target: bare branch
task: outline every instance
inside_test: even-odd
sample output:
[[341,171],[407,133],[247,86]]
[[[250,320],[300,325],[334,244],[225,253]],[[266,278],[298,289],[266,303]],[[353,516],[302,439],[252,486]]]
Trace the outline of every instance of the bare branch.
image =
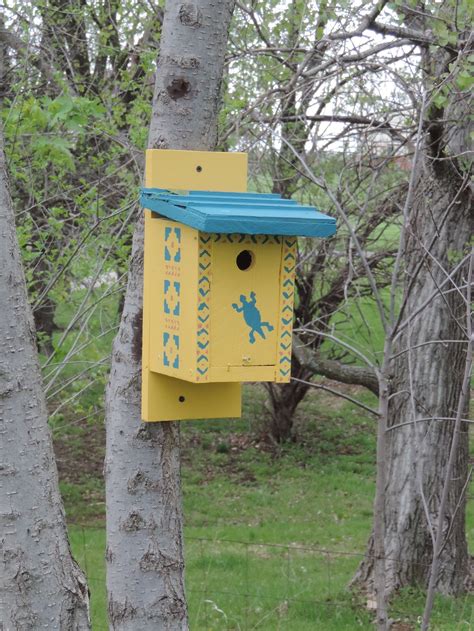
[[312,351],[295,335],[293,337],[293,353],[303,367],[314,372],[312,374],[318,374],[343,383],[364,386],[376,395],[379,393],[379,385],[376,373],[373,369],[366,367],[350,365],[333,360],[324,359]]
[[302,383],[314,388],[323,390],[348,401],[358,406],[376,416],[378,416],[378,411],[364,404],[358,400],[344,393],[324,385],[300,379],[293,377],[292,380],[297,382]]

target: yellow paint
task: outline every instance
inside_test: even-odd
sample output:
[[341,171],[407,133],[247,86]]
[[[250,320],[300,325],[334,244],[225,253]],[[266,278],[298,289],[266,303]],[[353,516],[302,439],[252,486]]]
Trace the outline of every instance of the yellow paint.
[[278,337],[278,356],[276,376],[276,381],[285,383],[290,381],[291,377],[291,362],[292,332],[294,297],[294,290],[295,274],[297,254],[297,237],[282,237],[282,253],[280,271],[280,297],[279,314]]
[[[231,243],[221,241],[212,244],[211,329],[211,367],[238,366],[275,366],[277,350],[276,348],[279,311],[279,278],[281,254],[281,243],[268,242],[264,244],[242,243]],[[245,304],[250,303],[252,291],[256,298],[256,307],[260,313],[262,324],[258,332],[254,332],[245,321],[243,312],[237,312],[232,305],[236,305],[238,309],[242,309],[241,295]],[[237,256],[244,251],[249,252],[253,261],[248,269],[243,271],[236,264]],[[258,381],[258,371],[255,376]]]
[[[186,277],[190,282],[181,284],[182,306],[179,317],[172,317],[167,323],[170,328],[176,325],[179,329],[180,341],[188,340],[187,344],[180,345],[180,363],[189,373],[185,382],[182,374],[185,370],[168,368],[175,376],[165,375],[151,370],[159,368],[160,343],[162,354],[164,325],[157,324],[163,310],[164,280],[172,280],[176,261],[170,261],[167,269],[163,264],[164,229],[176,225],[153,217],[151,211],[145,211],[145,222],[142,375],[142,418],[146,421],[156,421],[203,418],[239,417],[241,407],[241,383],[215,383],[201,384],[189,383],[196,380],[195,362],[196,350],[195,338],[197,329],[196,315],[198,266],[196,250],[198,242],[198,232],[181,225],[182,261],[186,263]],[[148,150],[146,159],[145,182],[147,187],[189,190],[227,191],[246,192],[247,170],[247,155],[243,154],[157,150]],[[196,258],[194,267],[190,261],[193,252]],[[180,395],[186,401],[179,401]]]
[[148,149],[146,153],[145,186],[149,188],[164,188],[172,190],[193,190],[235,192],[245,192],[247,188],[247,153],[231,153]]
[[[293,237],[203,233],[184,225],[155,215],[147,210],[145,214],[145,226],[142,413],[144,420],[153,421],[240,416],[240,381],[289,381],[291,370],[291,341],[297,240]],[[176,190],[246,191],[246,154],[149,150],[147,154],[146,186]],[[245,250],[251,263],[246,270],[239,269],[237,258]]]
[[273,382],[277,380],[277,368],[274,364],[270,366],[251,366],[218,367],[210,367],[209,382]]
[[[288,381],[290,377],[294,263],[283,260],[290,253],[296,257],[296,241],[273,237],[207,234],[169,220],[157,218],[147,212],[146,227],[147,243],[146,250],[147,270],[150,281],[147,292],[153,324],[146,335],[149,346],[149,366],[152,371],[195,383],[261,381]],[[231,305],[241,306],[240,297],[250,300],[252,290],[263,321],[267,321],[274,329],[263,328],[264,339],[257,332],[250,343],[250,329],[242,313],[238,313]],[[163,261],[163,253],[176,227],[180,231],[179,261]],[[249,270],[243,271],[236,266],[236,258],[243,248],[252,252],[253,262]],[[169,247],[169,257],[174,258],[178,252],[177,247]],[[171,235],[167,242],[165,234]]]
[[142,394],[142,416],[144,421],[163,421],[216,418],[241,417],[241,388],[239,383],[219,383],[197,384],[191,383],[153,372],[148,372],[144,377],[144,388]]
[[[197,309],[197,275],[198,233],[193,229],[169,220],[157,218],[152,215],[147,221],[147,234],[151,239],[151,245],[148,253],[148,272],[151,279],[150,286],[150,311],[152,315],[152,325],[149,331],[150,367],[152,371],[192,381],[190,377],[195,371],[196,326],[194,317],[190,319],[189,314],[195,314]],[[179,248],[172,245],[176,243],[174,229],[179,230],[180,239]],[[168,242],[171,261],[164,260],[165,247]],[[173,366],[177,354],[179,354],[179,367]],[[175,335],[179,338],[179,349],[174,339]],[[164,343],[164,334],[167,334],[168,344]],[[174,260],[179,252],[179,261]]]

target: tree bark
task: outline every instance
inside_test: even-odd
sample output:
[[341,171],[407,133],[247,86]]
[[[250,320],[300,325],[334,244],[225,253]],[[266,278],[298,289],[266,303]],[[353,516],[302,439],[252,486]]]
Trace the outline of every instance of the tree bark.
[[58,480],[38,359],[33,321],[27,297],[26,287],[16,235],[14,217],[7,179],[2,137],[0,137],[0,438],[0,547],[2,558],[0,574],[0,626],[5,629],[18,630],[48,629],[65,631],[89,629],[89,599],[85,577],[73,559],[69,548],[64,512],[58,486]]
[[[385,515],[386,586],[389,594],[407,585],[427,585],[433,553],[433,538],[449,453],[466,360],[466,341],[463,326],[465,306],[461,292],[453,290],[454,284],[461,285],[466,276],[467,262],[453,275],[453,283],[446,284],[446,277],[467,254],[473,226],[472,200],[461,164],[449,144],[453,137],[458,139],[461,128],[468,134],[467,120],[460,117],[452,118],[432,107],[428,116],[422,164],[417,175],[404,255],[405,263],[405,304],[403,319],[409,322],[394,345],[387,449]],[[444,530],[449,535],[440,559],[437,590],[444,594],[458,594],[465,591],[469,568],[465,528],[465,488],[468,478],[468,431],[464,422],[461,432],[458,452],[451,480]],[[371,538],[367,555],[353,581],[372,592],[374,577],[373,539]],[[456,120],[457,130],[454,135],[442,118]]]
[[[293,430],[295,413],[298,406],[311,386],[296,380],[286,384],[266,383],[269,394],[269,409],[271,416],[270,434],[279,443],[287,442],[293,439]],[[293,354],[291,372],[292,376],[303,381],[309,381],[314,373],[300,364],[295,354]]]
[[[115,630],[188,629],[184,582],[182,527],[183,522],[180,477],[179,424],[167,422],[144,425],[141,421],[140,399],[143,244],[143,219],[139,218],[133,242],[131,265],[119,333],[114,343],[111,372],[106,400],[107,446],[106,459],[107,527],[107,581],[110,627]],[[217,116],[228,29],[234,4],[233,0],[202,0],[192,3],[183,3],[170,0],[166,3],[148,146],[154,148],[210,150],[215,146],[217,132]]]

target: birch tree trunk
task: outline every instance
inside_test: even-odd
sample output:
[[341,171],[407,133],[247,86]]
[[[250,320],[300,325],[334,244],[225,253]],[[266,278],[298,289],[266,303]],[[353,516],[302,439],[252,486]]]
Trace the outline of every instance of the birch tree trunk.
[[[141,423],[140,398],[143,248],[143,222],[140,214],[134,237],[127,290],[119,332],[114,344],[111,371],[106,400],[107,448],[106,455],[107,529],[107,581],[110,627],[115,630],[188,629],[185,594],[182,530],[183,521],[180,475],[179,424],[170,422],[146,424]],[[184,3],[168,0],[165,10],[148,144],[150,148],[210,150],[216,143],[217,117],[228,31],[234,0],[200,0],[193,3]]]
[[67,631],[89,629],[89,599],[85,577],[73,559],[69,547],[63,507],[58,487],[58,480],[38,359],[33,321],[27,298],[26,287],[16,235],[14,216],[7,180],[3,141],[0,131],[0,490],[0,629],[30,631],[43,629]]
[[[389,594],[407,585],[427,586],[433,554],[433,539],[453,433],[454,421],[461,392],[466,361],[465,304],[461,287],[467,277],[469,245],[473,232],[473,208],[469,180],[469,166],[464,157],[470,146],[469,95],[458,91],[451,83],[449,102],[442,108],[432,105],[427,109],[424,127],[426,131],[421,163],[415,180],[415,192],[409,219],[405,251],[404,310],[401,320],[408,323],[394,345],[387,445],[385,517],[386,586]],[[463,423],[450,489],[443,532],[446,538],[440,561],[437,588],[441,593],[455,595],[464,591],[470,574],[465,528],[466,487],[468,482],[468,425]],[[449,54],[440,50],[430,58],[428,52],[423,56],[426,77],[447,76],[452,59]],[[373,543],[371,538],[367,557],[353,580],[372,591],[374,578]]]

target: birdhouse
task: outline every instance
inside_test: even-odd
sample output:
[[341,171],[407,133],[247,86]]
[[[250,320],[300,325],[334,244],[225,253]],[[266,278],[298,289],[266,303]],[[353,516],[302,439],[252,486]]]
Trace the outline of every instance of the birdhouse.
[[145,227],[142,416],[147,421],[240,416],[240,383],[247,381],[289,382],[291,369],[291,348],[297,237],[327,237],[335,233],[335,220],[312,208],[273,194],[246,193],[247,166],[245,154],[155,150],[147,153],[146,186],[142,191],[141,204],[146,210]]

